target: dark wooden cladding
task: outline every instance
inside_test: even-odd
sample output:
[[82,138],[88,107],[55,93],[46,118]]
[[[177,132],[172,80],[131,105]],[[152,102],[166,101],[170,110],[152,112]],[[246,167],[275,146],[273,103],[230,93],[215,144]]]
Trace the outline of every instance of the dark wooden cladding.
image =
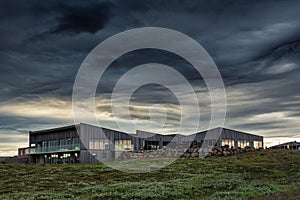
[[32,144],[36,144],[43,141],[56,140],[58,139],[71,138],[79,137],[78,130],[77,132],[76,126],[67,126],[69,127],[64,127],[61,129],[51,129],[40,131],[31,131],[29,132],[30,138],[29,136],[30,147]]

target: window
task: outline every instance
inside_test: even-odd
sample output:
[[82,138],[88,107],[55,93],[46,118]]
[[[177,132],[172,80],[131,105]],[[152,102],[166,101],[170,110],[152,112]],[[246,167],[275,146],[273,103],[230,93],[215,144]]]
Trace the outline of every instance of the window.
[[110,143],[106,142],[104,144],[104,149],[107,150],[109,149],[109,144]]
[[64,153],[66,154],[62,154],[64,155],[61,157],[66,158],[70,157],[70,154],[68,153]]
[[48,150],[47,148],[48,146],[48,141],[42,141],[42,152],[44,152]]
[[230,148],[235,146],[234,141],[233,139],[222,139],[222,145],[220,146],[223,146],[228,145]]
[[93,140],[90,140],[89,143],[89,149],[95,149],[95,144]]
[[133,150],[133,145],[131,144],[131,140],[115,140],[115,149],[120,150]]
[[239,140],[238,143],[238,147],[240,148],[244,148],[243,140]]
[[73,137],[73,144],[76,145],[74,144],[79,144],[79,138],[75,137],[74,139]]
[[262,141],[254,141],[254,148],[259,149],[257,148],[262,148]]
[[251,142],[247,141],[246,140],[245,147],[250,147],[250,143]]
[[250,146],[250,142],[245,140],[238,140],[238,147],[243,148],[244,148],[248,146]]
[[109,140],[97,139],[91,139],[89,142],[89,149],[107,150],[109,149]]
[[[100,141],[98,140],[99,141],[94,141],[95,145],[94,148],[96,149],[104,149],[102,147],[100,148]],[[101,144],[102,144],[102,143],[101,142]]]

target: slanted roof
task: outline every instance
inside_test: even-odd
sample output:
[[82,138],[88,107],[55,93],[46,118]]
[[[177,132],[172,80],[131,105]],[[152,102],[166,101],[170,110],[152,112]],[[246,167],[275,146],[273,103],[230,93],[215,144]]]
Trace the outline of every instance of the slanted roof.
[[[117,132],[125,133],[126,132],[119,131],[112,129],[101,127],[89,124],[83,123],[71,125],[59,127],[47,129],[40,130],[34,131],[29,131],[31,135],[32,134],[41,134],[53,132],[57,131],[61,131],[73,129],[77,128],[76,129],[80,127],[80,125],[81,124],[82,124],[94,127],[101,128],[104,130],[109,130]],[[131,135],[132,134],[126,133],[127,134]]]
[[204,134],[209,131],[217,130],[218,129],[225,130],[233,132],[242,133],[240,134],[245,134],[253,136],[263,137],[263,136],[255,134],[244,132],[232,129],[221,127],[216,127],[218,128],[214,128],[199,132],[196,134],[202,134],[202,133]]
[[300,142],[294,141],[290,141],[292,142],[288,142],[276,145],[269,147],[272,148],[281,147],[289,145],[292,146],[300,146]]
[[78,125],[69,125],[67,126],[59,127],[48,129],[39,130],[35,131],[30,131],[30,134],[36,134],[47,133],[57,131],[67,130],[76,128]]

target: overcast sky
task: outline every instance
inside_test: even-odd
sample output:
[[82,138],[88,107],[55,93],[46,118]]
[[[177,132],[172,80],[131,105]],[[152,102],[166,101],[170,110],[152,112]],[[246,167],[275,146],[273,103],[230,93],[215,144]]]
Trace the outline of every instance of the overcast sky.
[[[164,27],[179,31],[198,41],[207,51],[216,63],[224,81],[227,97],[227,112],[225,127],[265,136],[266,145],[276,144],[292,140],[300,140],[300,75],[300,1],[295,1],[184,1],[94,1],[0,1],[0,28],[1,32],[0,43],[0,155],[15,155],[18,147],[28,146],[28,131],[67,125],[74,123],[72,112],[72,89],[77,72],[84,59],[93,48],[107,38],[125,30],[142,27]],[[159,63],[172,66],[188,80],[197,92],[201,113],[201,126],[204,130],[210,115],[210,97],[201,76],[197,75],[190,64],[180,57],[171,53],[159,50],[144,49],[132,52],[122,56],[110,66],[97,91],[96,100],[97,115],[102,125],[108,128],[117,128],[113,122],[110,105],[110,95],[118,79],[129,70],[138,65],[149,63]],[[129,120],[140,122],[146,121],[153,116],[157,119],[167,113],[166,126],[170,134],[180,120],[180,111],[177,99],[168,89],[159,85],[146,85],[133,93],[131,105],[131,119],[119,117],[125,124]],[[194,114],[190,112],[183,117],[190,117]],[[188,93],[185,99],[189,99]]]

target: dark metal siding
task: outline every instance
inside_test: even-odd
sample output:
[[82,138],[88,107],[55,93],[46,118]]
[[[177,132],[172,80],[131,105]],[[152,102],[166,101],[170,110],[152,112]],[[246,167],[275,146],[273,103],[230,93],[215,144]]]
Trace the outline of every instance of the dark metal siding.
[[[88,162],[105,161],[109,161],[114,160],[114,153],[115,155],[114,146],[114,141],[122,139],[123,140],[132,140],[133,145],[134,143],[134,137],[129,134],[118,131],[103,128],[91,125],[81,123],[80,126],[80,133],[79,133],[81,140],[81,144],[80,161],[83,162]],[[110,141],[109,144],[109,149],[107,150],[103,150],[89,149],[88,144],[89,146],[89,140],[92,139],[96,139],[103,140],[107,139]]]
[[31,131],[29,133],[29,144],[30,146],[34,144],[36,144],[43,141],[54,140],[59,139],[70,138],[79,137],[79,135],[77,131],[75,126],[69,128],[60,130],[58,129],[49,130],[45,131],[35,131],[37,132]]
[[217,139],[216,143],[217,147],[221,147],[222,139],[231,139],[235,141],[235,147],[237,147],[238,140],[244,140],[249,141],[251,147],[253,148],[253,142],[256,141],[261,141],[263,144],[263,137],[261,136],[251,134],[238,131],[224,128],[217,128],[201,132],[196,134],[195,140],[200,143],[203,142],[203,141],[205,137],[205,140]]

